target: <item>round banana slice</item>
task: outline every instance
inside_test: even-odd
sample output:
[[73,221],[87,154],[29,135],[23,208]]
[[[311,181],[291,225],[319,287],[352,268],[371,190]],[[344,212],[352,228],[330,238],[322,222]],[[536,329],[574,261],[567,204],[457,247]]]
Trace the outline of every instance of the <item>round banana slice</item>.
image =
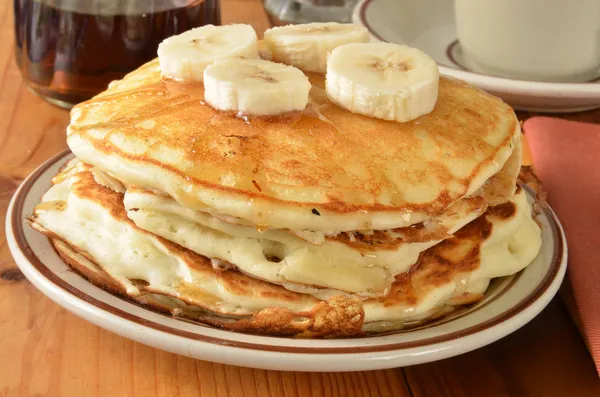
[[420,50],[402,45],[387,43],[369,43],[365,44],[349,44],[338,47],[332,52],[328,60],[326,78],[326,89],[329,99],[339,106],[356,113],[386,120],[395,120],[399,122],[406,122],[428,113],[434,109],[438,94],[439,72],[435,61]]
[[328,54],[338,46],[350,43],[365,43],[370,41],[369,33],[366,28],[352,24],[332,23],[317,23],[290,25],[268,29],[264,34],[264,43],[271,53],[274,61],[292,65],[306,71],[324,73],[326,72]]
[[286,112],[302,110],[306,107],[311,86],[306,76],[298,69],[294,67],[258,59],[228,59],[216,62],[205,69],[204,74],[205,101],[215,108],[227,111],[237,111],[247,115],[274,115]]
[[187,31],[181,34],[167,38],[158,46],[158,56],[162,75],[180,80],[191,81],[202,81],[204,69],[217,60],[236,57],[247,58],[258,58],[257,37],[255,32],[251,25],[239,24],[221,26],[207,25]]

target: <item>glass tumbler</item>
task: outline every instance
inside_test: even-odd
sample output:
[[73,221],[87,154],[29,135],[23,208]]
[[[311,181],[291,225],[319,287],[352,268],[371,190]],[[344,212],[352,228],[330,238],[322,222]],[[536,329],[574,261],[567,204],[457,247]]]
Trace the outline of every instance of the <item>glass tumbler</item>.
[[52,103],[67,108],[87,99],[104,90],[110,81],[121,78],[127,73],[156,57],[158,44],[165,38],[205,24],[220,24],[219,0],[14,0],[15,37],[16,41],[15,51],[16,61],[26,83],[34,92]]
[[264,0],[265,7],[274,25],[284,25],[290,23],[329,22],[352,23],[352,12],[359,0]]

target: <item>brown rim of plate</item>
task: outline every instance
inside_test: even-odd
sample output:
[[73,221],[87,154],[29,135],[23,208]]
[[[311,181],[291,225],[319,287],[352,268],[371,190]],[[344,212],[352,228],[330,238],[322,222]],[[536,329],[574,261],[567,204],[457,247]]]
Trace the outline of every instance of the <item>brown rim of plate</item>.
[[555,244],[551,265],[542,281],[535,290],[510,309],[484,322],[456,332],[420,340],[373,346],[341,347],[303,347],[272,345],[229,340],[177,329],[157,322],[145,319],[110,305],[95,298],[67,283],[51,271],[35,254],[26,241],[23,226],[25,218],[23,212],[24,202],[32,186],[45,171],[71,153],[68,148],[52,157],[35,170],[23,183],[15,196],[11,216],[11,223],[17,247],[34,268],[48,280],[64,291],[102,310],[134,323],[163,332],[197,341],[219,345],[255,350],[293,353],[316,354],[348,354],[380,352],[412,348],[450,341],[455,341],[460,338],[476,333],[494,326],[519,314],[537,300],[549,287],[557,275],[564,256],[564,248],[556,222],[555,216],[548,208],[544,208],[544,213],[549,219]]
[[[446,49],[446,55],[453,65],[449,65],[435,61],[438,65],[454,69],[457,68],[460,70],[483,76],[493,77],[511,80],[527,82],[537,82],[534,80],[527,80],[511,78],[512,77],[499,76],[491,74],[482,73],[471,70],[456,60],[452,52],[453,50],[459,43],[458,39],[456,39],[450,43]],[[367,6],[375,0],[365,0],[360,6],[359,15],[360,21],[364,27],[368,30],[371,35],[383,42],[388,42],[374,30],[368,22],[366,16]],[[582,84],[582,85],[600,82],[600,76],[587,81],[582,82],[564,83],[565,84]],[[560,84],[563,82],[548,82],[546,83]]]

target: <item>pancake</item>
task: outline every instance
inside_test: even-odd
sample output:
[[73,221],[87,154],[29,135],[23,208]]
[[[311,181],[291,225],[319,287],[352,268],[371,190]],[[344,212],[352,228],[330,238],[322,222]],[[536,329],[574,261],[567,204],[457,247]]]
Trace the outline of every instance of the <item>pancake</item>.
[[318,243],[307,241],[284,229],[257,230],[254,226],[245,226],[224,221],[204,212],[182,207],[174,199],[131,187],[125,192],[124,203],[129,218],[139,227],[176,243],[202,255],[230,263],[246,274],[262,280],[281,285],[290,290],[311,294],[323,300],[341,292],[355,295],[361,298],[387,295],[395,276],[408,270],[417,260],[421,252],[450,236],[460,228],[482,214],[482,199],[462,200],[452,206],[452,215],[439,217],[431,232],[425,227],[411,227],[378,232],[351,233],[327,237]]
[[[88,258],[93,258],[94,262],[128,295],[137,296],[148,290],[175,296],[184,296],[188,303],[197,304],[213,311],[233,315],[247,315],[257,308],[269,307],[275,294],[281,294],[280,298],[288,302],[292,308],[299,310],[308,307],[315,302],[314,298],[290,292],[261,281],[251,279],[236,272],[226,272],[212,266],[210,259],[196,254],[166,240],[137,228],[128,218],[123,205],[123,195],[97,183],[90,166],[77,162],[69,164],[64,173],[69,176],[60,175],[53,186],[42,198],[42,203],[36,207],[32,221],[34,226],[53,237],[60,239]],[[258,285],[266,300],[261,303],[261,297],[250,292],[253,285]],[[249,291],[240,292],[246,283],[251,287]],[[236,295],[243,300],[250,299],[247,303],[236,300]],[[295,299],[299,306],[293,305]]]
[[64,260],[98,286],[159,310],[228,329],[268,335],[345,336],[396,329],[446,313],[461,305],[481,299],[491,278],[512,274],[520,270],[534,258],[541,244],[539,228],[531,217],[531,210],[523,191],[519,190],[507,203],[489,208],[486,213],[464,227],[449,238],[422,253],[417,262],[409,271],[397,276],[388,295],[363,301],[341,294],[325,300],[289,291],[282,287],[253,278],[217,263],[138,227],[128,217],[123,202],[124,194],[102,185],[104,180],[87,165],[73,161],[54,180],[54,184],[42,199],[30,221],[33,227],[51,237]]
[[426,319],[448,311],[454,307],[472,303],[481,299],[493,278],[512,275],[522,270],[537,256],[542,243],[540,228],[531,215],[531,207],[523,190],[519,189],[517,193],[506,203],[490,207],[486,213],[461,229],[451,238],[446,240],[424,252],[420,257],[418,263],[407,272],[397,276],[388,295],[382,298],[369,300],[363,303],[365,314],[365,330],[380,331],[386,329],[396,329],[406,323],[407,319],[414,321]]
[[[499,202],[506,201],[513,193],[520,160],[520,127],[512,109],[500,100],[460,81],[444,77],[440,78],[438,100],[433,112],[406,123],[384,121],[351,113],[330,103],[324,90],[323,75],[309,75],[312,86],[309,105],[305,111],[271,118],[249,118],[215,111],[204,103],[202,85],[161,80],[158,62],[153,60],[114,84],[105,92],[73,108],[67,134],[68,145],[80,159],[117,177],[127,184],[166,193],[185,207],[244,220],[256,226],[276,229],[307,230],[337,233],[341,231],[380,230],[410,226],[442,215],[460,199],[482,193],[480,189],[489,189]],[[504,183],[485,184],[503,170]]]

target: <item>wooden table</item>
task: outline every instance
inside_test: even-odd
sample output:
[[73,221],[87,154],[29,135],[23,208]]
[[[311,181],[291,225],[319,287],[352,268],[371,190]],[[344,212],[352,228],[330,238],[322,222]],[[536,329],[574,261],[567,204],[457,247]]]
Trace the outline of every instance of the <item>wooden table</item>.
[[[19,272],[8,251],[2,227],[0,237],[0,396],[221,396],[420,396],[545,396],[600,396],[600,383],[584,344],[560,299],[556,298],[535,320],[510,336],[474,352],[437,362],[404,368],[354,373],[290,373],[249,369],[204,362],[164,352],[127,340],[84,321],[64,310],[37,291]],[[48,104],[28,91],[13,60],[12,1],[4,0],[0,2],[0,134],[0,212],[3,218],[10,198],[21,180],[47,158],[65,148],[65,129],[69,119],[68,112]],[[259,0],[222,0],[223,23],[240,22],[251,23],[259,33],[271,26]],[[567,116],[568,118],[600,122],[600,110]],[[520,114],[522,119],[530,114]]]

